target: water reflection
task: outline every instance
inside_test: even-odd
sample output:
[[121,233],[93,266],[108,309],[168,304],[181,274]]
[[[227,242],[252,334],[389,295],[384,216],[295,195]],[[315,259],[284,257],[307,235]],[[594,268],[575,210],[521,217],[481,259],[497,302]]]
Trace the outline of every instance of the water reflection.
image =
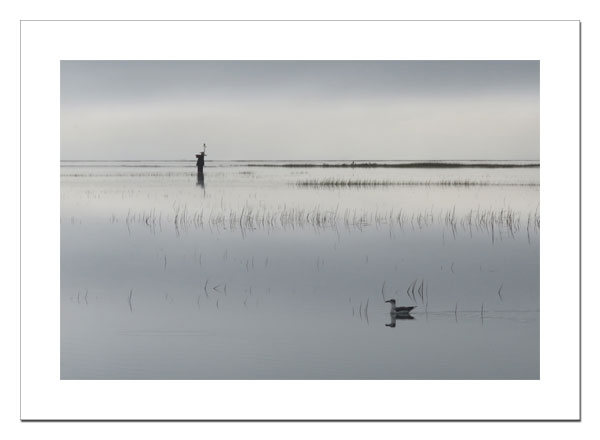
[[395,326],[396,328],[396,320],[411,320],[415,319],[413,316],[408,313],[390,313],[390,322],[391,323],[385,324],[385,326],[394,328]]
[[197,185],[201,187],[203,189],[205,189],[204,178],[204,173],[199,171],[197,174]]
[[[299,180],[354,179],[399,182],[458,181],[524,182],[529,177],[495,171],[460,170],[320,169],[233,167],[207,168],[211,193],[206,195],[204,173],[199,173],[193,186],[193,167],[162,167],[69,168],[70,177],[61,176],[61,378],[66,379],[284,379],[539,379],[539,312],[521,316],[521,310],[539,310],[539,228],[532,226],[539,200],[539,187],[479,185],[397,185],[310,190],[296,186]],[[521,226],[513,236],[505,226],[506,212],[514,213]],[[419,306],[409,314],[390,313],[392,302],[381,302],[396,297],[394,308]],[[491,223],[494,227],[495,243],[491,244]],[[504,311],[501,320],[491,310]],[[490,228],[474,226],[477,219]],[[376,326],[366,325],[376,316]]]

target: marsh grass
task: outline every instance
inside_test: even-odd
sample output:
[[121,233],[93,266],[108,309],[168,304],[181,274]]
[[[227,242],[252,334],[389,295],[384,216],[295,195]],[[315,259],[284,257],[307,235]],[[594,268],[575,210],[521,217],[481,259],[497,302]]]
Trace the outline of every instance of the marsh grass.
[[460,187],[483,186],[539,186],[539,183],[532,182],[518,183],[508,183],[484,181],[462,180],[417,181],[370,180],[366,179],[361,180],[357,179],[315,179],[298,181],[292,185],[303,187],[309,187],[314,189],[325,188],[366,188],[392,186],[443,186]]
[[[529,213],[525,222],[520,213],[509,208],[493,209],[473,209],[459,216],[454,208],[435,212],[431,210],[413,213],[393,209],[387,211],[347,209],[325,209],[318,206],[312,209],[306,208],[283,207],[278,209],[246,206],[241,209],[203,210],[190,211],[186,205],[174,207],[173,215],[159,212],[155,210],[133,213],[129,211],[123,222],[129,227],[133,222],[150,228],[153,232],[157,227],[162,230],[163,224],[174,226],[177,234],[190,228],[200,229],[207,227],[213,232],[224,230],[240,230],[243,234],[256,230],[290,230],[306,228],[312,228],[316,230],[345,228],[349,230],[385,226],[416,230],[420,230],[437,225],[441,225],[450,230],[454,236],[460,230],[472,233],[477,231],[490,233],[493,240],[502,234],[512,236],[524,229],[528,235],[540,232],[540,216],[539,209]],[[109,222],[116,223],[114,214],[109,217]]]

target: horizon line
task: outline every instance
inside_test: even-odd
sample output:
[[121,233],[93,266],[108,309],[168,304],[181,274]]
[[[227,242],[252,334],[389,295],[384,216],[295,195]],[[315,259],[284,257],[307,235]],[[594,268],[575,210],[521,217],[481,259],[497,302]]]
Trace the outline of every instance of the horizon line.
[[[421,161],[425,162],[446,161],[476,161],[480,162],[489,161],[540,161],[540,159],[466,159],[461,159],[215,159],[213,160],[207,159],[207,161],[220,162],[224,161],[231,162],[281,162],[285,161],[290,162],[294,162],[341,161],[358,161],[365,162],[369,161],[384,162],[409,161]],[[60,162],[146,162],[159,162],[192,161],[197,160],[192,158],[182,158],[178,159],[60,159]]]

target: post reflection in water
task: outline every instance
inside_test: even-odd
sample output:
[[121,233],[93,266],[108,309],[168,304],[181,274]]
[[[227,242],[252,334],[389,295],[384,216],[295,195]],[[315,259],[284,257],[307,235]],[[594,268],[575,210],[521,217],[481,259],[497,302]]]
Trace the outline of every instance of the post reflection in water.
[[205,189],[204,179],[204,175],[203,172],[198,172],[197,175],[197,186],[199,186],[203,189]]

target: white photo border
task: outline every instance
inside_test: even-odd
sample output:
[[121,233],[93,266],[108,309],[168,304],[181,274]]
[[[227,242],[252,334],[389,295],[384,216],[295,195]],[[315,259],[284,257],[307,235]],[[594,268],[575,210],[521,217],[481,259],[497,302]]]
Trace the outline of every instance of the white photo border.
[[[22,20],[21,31],[21,420],[580,420],[580,22],[574,21],[33,21]],[[281,381],[187,381],[183,380],[129,381],[60,381],[60,60],[109,60],[318,60],[540,60],[540,203],[543,220],[540,244],[540,380],[457,381],[315,380]],[[398,399],[398,390],[411,398]]]

